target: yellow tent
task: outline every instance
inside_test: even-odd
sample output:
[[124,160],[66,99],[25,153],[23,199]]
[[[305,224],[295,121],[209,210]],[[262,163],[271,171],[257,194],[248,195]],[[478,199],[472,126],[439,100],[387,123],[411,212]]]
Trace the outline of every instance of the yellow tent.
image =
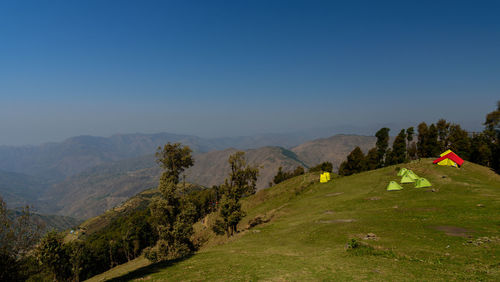
[[330,172],[325,172],[324,174],[326,177],[327,181],[330,181],[331,179],[331,177]]
[[320,183],[324,183],[328,182],[327,176],[325,174],[321,174],[320,177]]
[[437,165],[446,166],[450,166],[457,167],[457,164],[453,161],[449,159],[444,159],[436,164],[439,164]]
[[452,151],[450,150],[448,150],[446,151],[441,154],[440,153],[440,157],[442,157],[448,154],[448,153],[452,153]]

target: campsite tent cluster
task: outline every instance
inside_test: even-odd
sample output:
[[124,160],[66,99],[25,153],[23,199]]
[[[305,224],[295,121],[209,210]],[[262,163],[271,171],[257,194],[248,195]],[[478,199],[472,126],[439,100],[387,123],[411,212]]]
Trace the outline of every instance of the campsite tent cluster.
[[[414,188],[421,188],[430,187],[431,183],[426,179],[418,176],[412,171],[405,168],[401,168],[398,173],[397,175],[401,177],[402,177],[400,183],[403,184],[413,183],[415,184]],[[389,185],[387,186],[387,190],[390,191],[402,190],[403,188],[401,185],[394,181],[390,181]]]
[[[400,183],[403,184],[411,183],[415,183],[415,188],[419,188],[430,187],[431,183],[427,179],[419,177],[412,171],[405,168],[401,168],[398,173],[398,176],[402,177]],[[444,166],[461,167],[465,161],[449,149],[441,154],[439,158],[433,161],[433,164]],[[394,181],[390,181],[389,185],[387,187],[388,191],[402,190],[403,188],[401,185]]]
[[325,183],[331,180],[331,176],[330,172],[325,172],[320,175],[320,183]]

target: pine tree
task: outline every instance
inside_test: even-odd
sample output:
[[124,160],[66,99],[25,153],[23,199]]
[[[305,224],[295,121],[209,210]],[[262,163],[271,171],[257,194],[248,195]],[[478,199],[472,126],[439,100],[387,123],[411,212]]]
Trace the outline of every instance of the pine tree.
[[491,153],[491,167],[500,174],[500,101],[497,101],[497,109],[487,114],[486,119],[484,124],[485,128],[484,133],[488,140],[489,145]]
[[366,169],[369,170],[373,170],[377,168],[379,163],[378,154],[377,148],[374,147],[368,151],[366,158]]
[[376,132],[375,136],[377,137],[376,146],[378,153],[378,163],[379,163],[378,167],[382,167],[385,166],[385,158],[387,150],[389,146],[389,133],[390,129],[388,128],[381,128],[380,130]]
[[426,142],[427,142],[426,147],[426,156],[429,157],[435,157],[439,155],[440,151],[440,146],[438,140],[438,132],[437,128],[434,124],[430,124],[428,132]]
[[448,138],[450,125],[445,119],[441,119],[436,123],[437,133],[438,131],[438,136],[439,152],[443,152],[447,150],[449,146],[448,142],[449,142]]
[[410,127],[406,130],[407,138],[407,158],[410,159],[414,159],[415,157],[416,151],[415,153],[412,157],[412,155],[410,155],[410,149],[413,139],[414,131],[414,127]]
[[274,184],[276,184],[280,183],[286,179],[285,174],[283,171],[281,166],[280,166],[276,175],[274,176],[273,180]]
[[391,156],[391,164],[397,164],[404,163],[406,160],[406,140],[407,136],[405,131],[403,128],[395,139],[393,144]]
[[482,165],[487,166],[491,166],[491,162],[492,154],[491,147],[489,146],[488,139],[484,133],[479,133],[481,134],[476,134],[472,137],[471,142],[470,157],[470,161]]
[[470,158],[470,139],[468,135],[467,131],[463,130],[458,124],[454,124],[450,126],[448,139],[449,143],[449,148],[454,152],[464,159],[469,160]]
[[428,148],[427,150],[428,143],[427,138],[428,140],[428,128],[427,123],[423,122],[418,125],[418,127],[417,152],[419,158],[423,158],[428,157]]
[[408,154],[409,158],[413,160],[417,158],[417,146],[415,142],[414,142],[410,143],[410,144],[408,148]]
[[361,172],[366,170],[365,159],[365,157],[360,147],[357,147],[347,156],[347,160],[342,163],[339,169],[339,174],[342,175],[346,176]]

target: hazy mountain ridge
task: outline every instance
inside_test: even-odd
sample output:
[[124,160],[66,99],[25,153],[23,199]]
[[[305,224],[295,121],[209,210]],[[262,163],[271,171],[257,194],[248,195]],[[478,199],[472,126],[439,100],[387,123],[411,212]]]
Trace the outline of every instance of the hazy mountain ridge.
[[349,153],[358,145],[366,154],[367,151],[375,146],[376,137],[355,135],[336,135],[326,138],[322,138],[306,142],[291,149],[298,157],[300,159],[310,166],[323,162],[328,161],[332,162],[335,171],[340,165],[340,163],[344,161]]
[[231,147],[244,150],[266,146],[273,146],[290,147],[295,146],[305,141],[307,137],[296,134],[269,134],[250,136],[219,138],[203,138],[195,136],[168,133],[146,134],[119,134],[108,137],[99,137],[86,135],[69,138],[62,142],[56,143],[48,143],[37,146],[0,146],[0,170],[21,173],[44,178],[54,181],[60,181],[70,176],[75,175],[91,167],[106,163],[153,154],[158,147],[169,142],[180,142],[191,147],[194,152],[201,153],[217,150],[222,150]]
[[[78,226],[82,221],[82,220],[67,216],[55,215],[48,215],[36,213],[31,213],[31,220],[36,223],[43,227],[45,232],[53,230],[61,231]],[[19,210],[8,210],[8,215],[11,219],[22,215],[22,212]]]
[[26,206],[26,205],[35,203],[49,186],[49,184],[43,179],[19,173],[0,171],[0,195],[10,208],[16,208]]
[[[233,142],[249,146],[254,142],[260,145],[263,139],[256,137],[242,137],[230,138],[219,141],[213,139],[201,146],[202,138],[190,136],[166,134],[136,134],[132,135],[115,135],[110,138],[86,136],[71,138],[58,145],[60,150],[50,158],[58,172],[79,171],[61,180],[50,182],[44,180],[44,185],[39,187],[33,195],[20,196],[17,200],[8,194],[13,189],[0,186],[0,193],[9,195],[10,199],[19,202],[23,200],[32,204],[43,213],[65,215],[81,218],[87,218],[101,213],[119,204],[130,197],[148,188],[156,187],[160,173],[153,154],[159,142],[180,142],[193,148],[195,165],[186,171],[186,181],[208,187],[222,184],[229,172],[228,156],[242,148],[232,148],[207,152],[201,152],[214,147],[222,147]],[[267,188],[281,165],[286,172],[299,166],[308,167],[324,161],[331,161],[336,168],[356,145],[366,151],[374,145],[376,138],[365,136],[337,135],[331,137],[310,141],[289,149],[275,146],[268,146],[245,150],[248,163],[259,166],[260,171],[257,185],[258,189]],[[278,138],[274,142],[283,142],[283,135],[272,135],[265,138]],[[47,153],[56,149],[43,149]],[[140,156],[134,156],[143,152],[148,152]],[[73,164],[83,160],[84,164]],[[293,144],[293,139],[287,144]],[[133,156],[125,159],[118,158]]]
[[[152,155],[138,158],[115,162],[94,167],[54,185],[47,190],[41,201],[54,203],[46,212],[72,216],[80,218],[87,218],[101,213],[119,204],[134,195],[144,190],[157,186],[161,170],[155,162]],[[207,187],[223,184],[229,173],[230,169],[227,159],[231,155],[239,150],[232,148],[227,150],[215,151],[193,155],[195,165],[185,172],[187,182],[194,183]],[[280,166],[287,170],[291,170],[300,165],[305,165],[293,157],[294,153],[280,147],[263,147],[263,148],[247,150],[246,155],[248,163],[259,167],[260,171],[257,186],[259,190],[268,186]],[[131,170],[126,168],[135,168]]]

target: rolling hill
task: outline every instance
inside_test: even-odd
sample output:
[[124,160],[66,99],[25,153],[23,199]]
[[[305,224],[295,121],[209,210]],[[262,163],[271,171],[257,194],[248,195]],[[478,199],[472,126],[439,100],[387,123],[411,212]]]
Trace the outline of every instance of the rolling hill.
[[[279,147],[264,147],[256,149],[246,150],[246,158],[248,163],[259,167],[259,175],[257,183],[257,189],[261,189],[268,187],[273,178],[276,174],[280,165],[285,170],[292,170],[299,166],[306,166],[303,162],[299,160],[294,153],[286,149]],[[198,155],[195,156],[195,165],[186,171],[188,182],[197,183],[209,187],[213,185],[218,185],[223,184],[230,171],[230,167],[228,161],[229,156],[237,151],[236,149],[226,149],[228,150],[216,151]]]
[[[47,232],[52,230],[63,231],[78,226],[82,221],[78,219],[66,216],[54,215],[48,215],[36,213],[31,213],[31,217],[32,221],[42,226],[44,231]],[[22,215],[22,212],[19,210],[8,210],[8,214],[10,218],[14,218]]]
[[0,195],[7,204],[9,208],[16,208],[25,206],[29,204],[37,203],[38,199],[49,186],[48,182],[43,179],[19,173],[0,171]]
[[[227,160],[229,155],[242,148],[271,143],[277,144],[294,145],[305,137],[282,135],[278,134],[248,137],[205,139],[193,136],[163,133],[161,134],[141,134],[115,135],[108,138],[101,137],[83,136],[71,138],[61,143],[46,144],[38,147],[0,147],[0,167],[23,171],[0,175],[0,193],[10,205],[31,204],[42,213],[64,215],[83,219],[95,216],[119,204],[139,192],[156,186],[160,172],[152,154],[158,145],[171,141],[179,141],[194,148],[195,166],[186,171],[187,181],[209,187],[222,184],[229,171]],[[267,188],[281,165],[285,171],[292,170],[298,166],[308,167],[323,161],[330,161],[338,165],[356,145],[366,149],[374,144],[375,137],[338,135],[327,138],[307,142],[290,150],[282,147],[268,146],[246,150],[249,163],[260,166],[260,174],[257,185],[258,189]],[[237,145],[235,148],[227,149],[230,144]],[[16,184],[24,181],[24,186]],[[212,150],[215,148],[224,148],[221,150]]]
[[[47,190],[42,201],[54,203],[49,210],[45,208],[44,212],[71,216],[79,218],[87,218],[95,216],[121,203],[141,191],[157,186],[161,171],[156,164],[152,155],[144,157],[105,164],[89,169],[81,173],[53,186]],[[227,176],[230,170],[227,160],[230,155],[237,151],[235,148],[194,155],[195,165],[186,171],[186,181],[208,187],[222,184]],[[260,175],[256,186],[260,189],[268,186],[280,166],[287,170],[291,170],[300,165],[305,165],[297,159],[294,153],[279,147],[263,147],[263,148],[247,150],[246,155],[248,162],[260,166]]]
[[[113,278],[121,282],[135,279],[176,281],[183,280],[308,280],[447,281],[453,280],[498,281],[500,252],[500,176],[483,166],[467,163],[460,169],[432,165],[430,159],[423,160],[401,165],[428,179],[434,185],[430,188],[415,188],[410,184],[404,184],[404,190],[389,192],[385,189],[389,181],[400,179],[396,175],[397,167],[393,166],[336,179],[328,183],[309,182],[310,175],[296,177],[271,188],[262,190],[244,201],[243,206],[247,214],[240,226],[241,233],[228,239],[224,236],[212,236],[204,247],[194,255],[183,260],[150,265],[144,258],[139,258],[95,277],[90,281],[101,281]],[[271,221],[247,229],[248,221],[258,216]]]
[[335,171],[340,165],[346,158],[349,153],[358,145],[366,154],[367,151],[375,146],[376,137],[369,136],[347,135],[336,135],[326,138],[318,139],[306,142],[291,149],[297,156],[301,160],[309,166],[313,166],[319,163],[327,161],[332,162]]

